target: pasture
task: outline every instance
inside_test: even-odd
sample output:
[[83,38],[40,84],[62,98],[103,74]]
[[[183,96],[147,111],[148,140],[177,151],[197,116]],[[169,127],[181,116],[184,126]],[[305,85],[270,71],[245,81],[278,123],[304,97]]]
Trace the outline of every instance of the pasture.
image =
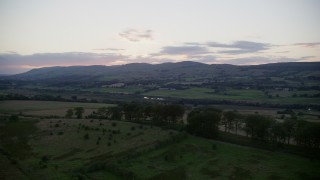
[[31,101],[15,100],[11,100],[9,101],[0,101],[0,113],[21,113],[26,115],[41,116],[64,116],[67,110],[71,108],[80,107],[84,107],[85,109],[85,114],[83,115],[89,115],[92,111],[102,107],[114,106],[114,105],[98,103],[89,103],[69,102],[47,101]]
[[[258,90],[244,89],[239,90],[233,89],[228,89],[221,92],[217,92],[213,89],[205,88],[189,88],[182,90],[173,90],[161,89],[148,92],[143,94],[146,96],[165,97],[169,97],[191,99],[199,99],[222,100],[233,100],[240,101],[263,102],[284,104],[319,104],[320,98],[318,97],[309,98],[307,97],[292,97],[293,94],[298,94],[296,95],[305,94],[312,95],[318,92],[316,91],[289,91],[291,92],[283,91],[270,91],[267,96],[263,91]],[[273,96],[270,99],[269,95]]]
[[[211,179],[215,178],[222,179],[297,179],[320,178],[320,162],[285,153],[268,151],[211,140],[196,137],[179,132],[130,122],[103,120],[79,119],[44,119],[40,120],[22,120],[18,122],[10,122],[1,127],[8,130],[1,132],[1,142],[7,142],[7,144],[1,144],[1,148],[10,152],[10,156],[1,154],[2,162],[10,165],[3,167],[4,172],[12,172],[16,178],[24,179],[20,176],[26,176],[32,179],[68,179],[72,178],[97,179],[149,179]],[[8,142],[18,137],[24,138],[25,142],[19,141],[8,148]],[[11,151],[15,147],[23,147],[18,151]],[[29,129],[29,131],[20,131],[21,127]]]
[[[232,144],[193,136],[182,132],[149,125],[130,122],[98,119],[66,119],[62,118],[46,119],[46,112],[54,113],[60,111],[64,115],[66,109],[81,106],[92,110],[110,105],[103,104],[62,102],[20,101],[1,101],[0,105],[1,113],[8,115],[22,113],[18,121],[11,121],[3,116],[0,122],[0,177],[7,179],[316,179],[320,177],[320,161],[310,159],[287,153],[275,151],[270,151]],[[221,106],[220,108],[227,110],[237,109],[241,113],[258,113],[278,116],[274,113],[280,109],[233,106]],[[44,112],[38,117],[24,117],[23,115],[32,112]]]

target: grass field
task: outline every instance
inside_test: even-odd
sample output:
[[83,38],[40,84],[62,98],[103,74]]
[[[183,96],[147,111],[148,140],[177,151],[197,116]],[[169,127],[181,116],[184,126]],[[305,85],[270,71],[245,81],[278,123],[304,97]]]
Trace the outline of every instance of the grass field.
[[222,179],[303,179],[310,177],[319,177],[319,173],[320,163],[292,155],[281,153],[277,153],[224,143],[195,137],[190,137],[179,143],[157,150],[136,158],[125,163],[124,166],[135,172],[142,178],[167,179],[174,177],[177,179],[213,179],[215,178]]
[[67,109],[71,108],[80,107],[84,107],[85,109],[85,115],[89,114],[94,110],[103,107],[114,106],[109,104],[95,103],[87,103],[69,102],[47,101],[27,101],[15,100],[11,100],[9,101],[0,101],[0,113],[20,113],[20,112],[27,115],[42,116],[64,116],[67,110]]
[[[17,147],[26,146],[18,151],[13,151],[9,157],[17,157],[18,163],[13,164],[1,153],[1,165],[4,169],[0,175],[8,176],[8,172],[15,177],[21,179],[26,176],[32,179],[69,179],[73,177],[83,177],[89,179],[123,179],[125,173],[137,179],[211,179],[215,178],[222,179],[304,179],[320,177],[320,162],[285,153],[267,151],[263,150],[195,137],[190,135],[184,136],[179,132],[127,122],[103,120],[75,119],[49,119],[36,121],[23,120],[18,122],[12,122],[1,127],[8,130],[1,132],[1,142],[8,142],[18,137],[29,137],[23,141],[19,141],[8,148],[8,144],[1,144],[1,148],[9,151]],[[182,137],[178,141],[167,141],[177,136]],[[21,128],[26,128],[30,131],[21,131]],[[88,133],[88,138],[84,137]]]
[[[300,94],[304,94],[306,93],[311,95],[316,93],[315,91],[305,92],[307,91],[297,92],[270,92],[271,95],[273,95],[273,98],[267,98],[269,97],[263,93],[265,92],[258,90],[239,90],[229,89],[222,93],[215,93],[213,89],[205,88],[191,88],[183,90],[154,90],[143,94],[147,96],[166,97],[184,98],[189,99],[201,99],[224,100],[239,100],[246,101],[265,102],[285,104],[293,103],[304,104],[314,103],[315,104],[319,104],[320,98],[316,98],[294,97],[290,97],[295,93]],[[275,97],[276,93],[280,95],[280,97]]]
[[[15,122],[6,123],[5,126],[1,126],[1,146],[11,154],[19,159],[20,167],[23,167],[25,172],[31,172],[27,175],[33,179],[42,179],[42,177],[48,177],[48,179],[54,179],[58,178],[66,179],[70,178],[75,170],[88,167],[98,161],[109,160],[116,156],[130,154],[146,150],[152,147],[157,143],[177,134],[177,132],[162,129],[155,127],[130,123],[131,122],[104,121],[84,119],[52,119],[48,120],[42,120],[35,124],[26,120]],[[23,141],[18,140],[17,143],[9,143],[18,136],[25,137]],[[103,173],[103,176],[115,176],[111,173]],[[30,131],[21,131],[21,128],[30,129]],[[43,157],[49,158],[44,162]],[[37,128],[37,132],[34,132],[33,128]],[[30,127],[25,127],[27,122]],[[28,143],[26,143],[25,138],[28,138]],[[14,147],[19,148],[17,152]],[[87,138],[84,137],[88,134]]]
[[119,93],[130,94],[141,93],[145,90],[143,88],[136,86],[128,86],[130,87],[116,88],[110,88],[104,87],[106,88],[98,88],[84,89],[83,91],[95,92],[99,92],[114,93]]
[[[1,179],[140,179],[277,179],[320,179],[320,161],[308,159],[292,154],[275,151],[270,151],[201,138],[176,131],[148,125],[143,125],[130,122],[103,120],[81,119],[47,119],[35,117],[31,118],[20,116],[20,121],[11,121],[0,119],[0,175]],[[80,106],[90,110],[110,105],[106,104],[33,101],[1,101],[0,106],[1,112],[10,114],[20,112],[24,114],[31,112],[42,112],[41,117],[47,113],[60,111],[64,114],[66,109]],[[275,112],[280,109],[231,106],[225,105],[218,108],[231,110],[236,109],[240,112],[249,114],[257,112],[268,115],[276,116]],[[318,116],[309,111],[305,116]]]

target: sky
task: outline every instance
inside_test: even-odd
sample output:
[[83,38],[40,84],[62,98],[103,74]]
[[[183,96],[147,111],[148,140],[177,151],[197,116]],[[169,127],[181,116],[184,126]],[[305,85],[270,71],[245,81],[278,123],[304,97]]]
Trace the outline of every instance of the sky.
[[210,64],[223,64],[250,65],[283,62],[291,62],[320,61],[320,1],[316,0],[161,0],[30,0],[0,0],[0,74],[13,74],[25,72],[31,69],[52,66],[97,65],[118,65],[130,63],[150,63],[154,64],[168,62],[193,61]]

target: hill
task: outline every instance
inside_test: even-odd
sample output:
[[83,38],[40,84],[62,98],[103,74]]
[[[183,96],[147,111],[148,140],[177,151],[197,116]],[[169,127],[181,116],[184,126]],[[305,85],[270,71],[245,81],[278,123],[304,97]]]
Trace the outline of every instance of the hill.
[[137,63],[114,66],[86,66],[52,67],[34,69],[18,75],[0,77],[0,99],[5,100],[24,100],[28,99],[37,100],[56,100],[90,102],[110,102],[150,100],[160,98],[166,101],[191,104],[225,104],[274,107],[278,107],[284,105],[288,108],[312,108],[319,109],[320,89],[320,62],[279,63],[247,66],[239,66],[224,64],[214,64],[210,65],[191,61],[157,64]]
[[49,81],[104,81],[105,79],[112,80],[130,81],[140,79],[156,80],[160,79],[194,77],[192,78],[227,77],[242,77],[250,75],[264,76],[273,75],[281,75],[286,72],[294,75],[303,72],[309,73],[312,72],[317,72],[320,68],[320,62],[279,63],[251,66],[239,66],[223,64],[214,64],[210,65],[206,64],[189,61],[184,62],[156,64],[136,63],[117,66],[81,66],[59,67],[50,67],[35,69],[29,71],[25,73],[6,77],[7,78],[17,80],[31,80],[40,81],[44,80]]
[[122,121],[79,119],[32,119],[28,118],[17,122],[9,122],[1,121],[0,132],[1,141],[0,152],[1,167],[0,176],[6,179],[45,179],[81,179],[216,179],[317,179],[320,175],[318,170],[320,165],[318,160],[311,160],[294,155],[280,152],[274,152],[242,146],[196,137],[172,130]]

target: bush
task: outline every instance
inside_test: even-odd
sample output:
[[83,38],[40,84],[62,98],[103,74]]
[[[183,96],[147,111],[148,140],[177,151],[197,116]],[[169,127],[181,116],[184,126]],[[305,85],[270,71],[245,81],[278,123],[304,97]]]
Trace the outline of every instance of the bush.
[[84,135],[84,139],[86,140],[89,139],[89,134],[88,133]]
[[41,161],[45,163],[49,161],[49,160],[48,156],[44,155],[46,156],[42,156]]
[[217,145],[216,144],[212,144],[212,149],[215,150],[217,149]]
[[15,122],[19,120],[19,116],[17,115],[11,115],[9,118],[10,121]]

